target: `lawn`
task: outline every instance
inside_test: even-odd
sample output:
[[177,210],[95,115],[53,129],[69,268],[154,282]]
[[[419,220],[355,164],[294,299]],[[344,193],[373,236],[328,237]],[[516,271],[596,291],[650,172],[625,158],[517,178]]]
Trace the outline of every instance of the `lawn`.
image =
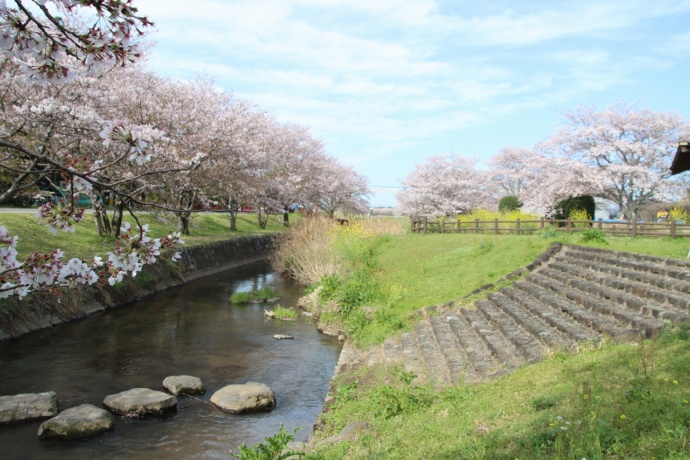
[[[28,256],[31,251],[47,252],[57,247],[62,249],[66,259],[77,257],[86,260],[97,254],[102,255],[112,250],[113,244],[112,239],[99,237],[91,215],[87,214],[83,221],[77,225],[74,233],[59,232],[55,236],[50,233],[45,225],[41,225],[32,213],[22,213],[2,212],[0,216],[0,225],[5,226],[12,235],[18,235],[19,239],[17,246],[20,256]],[[203,213],[193,215],[190,226],[190,236],[182,236],[187,246],[251,235],[279,232],[283,230],[282,215],[271,216],[266,229],[259,228],[256,214],[246,213],[238,214],[236,231],[230,230],[230,217],[226,214]],[[149,224],[152,238],[161,237],[176,229],[176,221],[174,217],[156,216],[146,213],[138,214],[141,224]],[[302,216],[290,214],[291,223],[297,220]],[[125,220],[134,225],[132,218],[125,215]]]

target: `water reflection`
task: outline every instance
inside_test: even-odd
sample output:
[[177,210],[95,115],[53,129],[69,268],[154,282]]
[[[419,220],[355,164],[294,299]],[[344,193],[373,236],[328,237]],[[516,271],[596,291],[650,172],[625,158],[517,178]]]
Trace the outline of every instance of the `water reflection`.
[[[199,376],[207,387],[207,394],[197,398],[181,398],[176,413],[163,419],[120,419],[114,432],[78,442],[38,441],[36,434],[40,422],[0,427],[0,457],[5,459],[24,458],[149,458],[153,455],[162,458],[229,458],[228,452],[243,442],[254,443],[276,432],[281,422],[289,429],[300,427],[297,438],[306,439],[321,408],[340,348],[338,342],[319,333],[304,320],[287,323],[264,319],[262,305],[232,306],[227,300],[234,291],[247,291],[269,285],[283,293],[280,303],[289,307],[296,302],[300,291],[271,272],[266,263],[257,263],[194,282],[134,304],[10,342],[0,343],[0,395],[53,390],[57,392],[62,409],[87,402],[101,407],[104,396],[139,386],[162,389],[161,381],[168,375],[185,374]],[[210,395],[225,384],[259,381],[270,385],[276,393],[277,408],[270,412],[238,416],[222,413],[209,404]],[[292,335],[296,340],[278,341],[271,338],[276,332]]]

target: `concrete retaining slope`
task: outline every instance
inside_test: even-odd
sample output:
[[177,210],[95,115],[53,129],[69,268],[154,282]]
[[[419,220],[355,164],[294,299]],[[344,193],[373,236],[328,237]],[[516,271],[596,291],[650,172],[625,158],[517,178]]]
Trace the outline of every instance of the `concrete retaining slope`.
[[125,304],[186,282],[259,260],[266,259],[274,248],[275,234],[242,237],[182,248],[181,252],[182,258],[179,262],[161,261],[153,265],[147,265],[136,278],[128,277],[116,286],[81,286],[74,289],[64,290],[60,299],[51,293],[40,292],[34,293],[21,300],[14,298],[0,300],[0,340],[12,339],[28,333],[48,328],[52,326],[84,317],[93,313]]

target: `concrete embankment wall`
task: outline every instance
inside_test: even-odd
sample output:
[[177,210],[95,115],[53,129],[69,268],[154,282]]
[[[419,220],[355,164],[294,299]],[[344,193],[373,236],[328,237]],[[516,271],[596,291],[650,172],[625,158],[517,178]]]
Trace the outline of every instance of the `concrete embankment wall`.
[[182,259],[176,263],[166,260],[162,260],[153,265],[148,265],[134,278],[128,277],[116,286],[104,285],[81,286],[71,289],[63,289],[59,297],[55,293],[41,292],[33,293],[21,300],[16,298],[0,299],[0,341],[16,338],[28,333],[44,329],[107,309],[130,303],[160,291],[183,284],[186,282],[259,260],[266,259],[272,252],[276,235],[261,235],[244,237],[181,248]]

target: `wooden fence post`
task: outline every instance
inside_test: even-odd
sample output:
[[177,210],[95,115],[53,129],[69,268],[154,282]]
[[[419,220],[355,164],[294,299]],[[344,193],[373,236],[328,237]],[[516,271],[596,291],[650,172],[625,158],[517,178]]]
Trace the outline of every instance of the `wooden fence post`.
[[545,220],[543,216],[540,219],[540,230],[543,230],[545,227]]
[[635,218],[632,223],[632,229],[631,227],[632,236],[633,238],[637,236],[637,221]]
[[443,233],[443,224],[441,220],[442,219],[437,219],[438,234],[439,233]]
[[475,219],[474,222],[474,234],[478,234],[479,232],[479,223],[478,219]]
[[499,231],[498,233],[499,224],[498,226],[498,220],[497,217],[494,221],[494,235],[498,235]]
[[516,220],[516,235],[520,235],[520,220],[518,217]]
[[457,220],[457,233],[460,234],[461,232],[461,221],[459,220]]
[[603,222],[602,218],[599,218],[597,224],[597,228],[600,230],[602,230],[603,226]]
[[570,218],[571,217],[568,217],[566,223],[566,230],[569,234],[571,232],[572,226],[572,222]]
[[672,219],[670,227],[670,232],[671,238],[675,239],[676,237],[676,230],[677,232],[676,221]]
[[427,234],[428,232],[428,217],[426,216],[424,216],[423,221],[423,230],[424,234]]

